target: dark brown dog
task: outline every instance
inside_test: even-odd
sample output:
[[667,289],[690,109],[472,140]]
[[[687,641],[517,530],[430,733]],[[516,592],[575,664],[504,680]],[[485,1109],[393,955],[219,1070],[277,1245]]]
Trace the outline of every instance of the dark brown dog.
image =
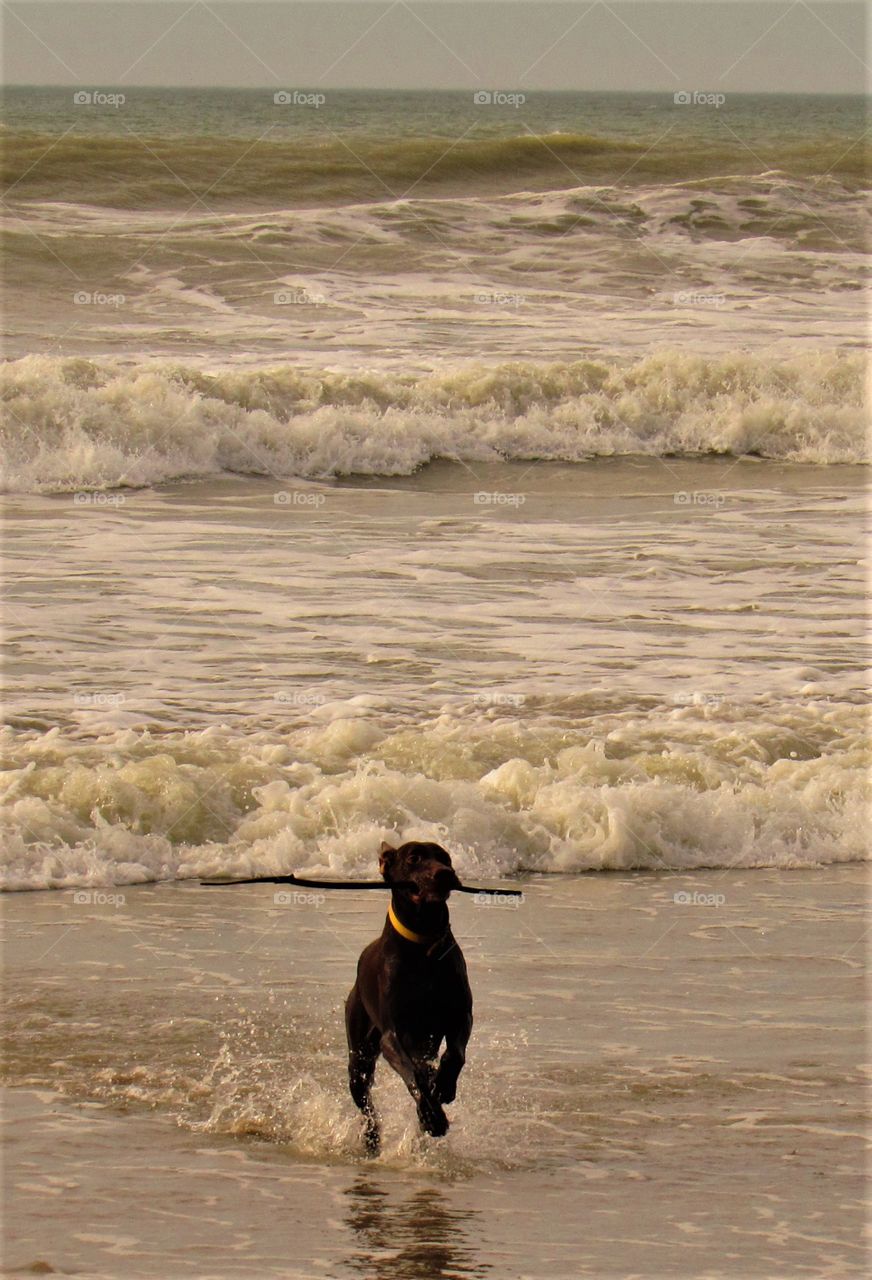
[[[448,853],[435,843],[409,842],[395,848],[383,843],[378,866],[393,894],[384,930],[360,955],[356,982],[346,1002],[346,1026],[349,1049],[349,1081],[352,1098],[365,1117],[366,1150],[374,1154],[379,1150],[380,1131],[370,1094],[377,1059],[380,1052],[403,1080],[416,1103],[421,1127],[434,1138],[445,1134],[449,1123],[442,1106],[453,1101],[472,1026],[472,1000],[464,957],[450,930],[447,898],[459,884]],[[443,1040],[447,1044],[437,1069],[435,1062]]]

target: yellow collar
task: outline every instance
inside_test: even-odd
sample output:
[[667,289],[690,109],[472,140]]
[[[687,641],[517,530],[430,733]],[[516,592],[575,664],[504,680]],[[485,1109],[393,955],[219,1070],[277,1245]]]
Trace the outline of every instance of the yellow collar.
[[393,909],[392,903],[388,908],[388,919],[395,930],[404,938],[409,941],[420,944],[425,944],[433,941],[432,936],[419,934],[406,927],[399,919]]

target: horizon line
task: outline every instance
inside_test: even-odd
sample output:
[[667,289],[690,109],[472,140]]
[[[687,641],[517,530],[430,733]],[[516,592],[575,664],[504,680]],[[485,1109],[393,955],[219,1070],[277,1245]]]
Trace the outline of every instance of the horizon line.
[[[321,92],[363,92],[408,94],[431,93],[457,94],[476,93],[482,86],[457,87],[431,86],[406,87],[370,85],[334,85],[295,83],[292,87],[299,90],[317,90]],[[99,85],[112,89],[143,90],[170,90],[184,92],[218,91],[241,92],[277,92],[276,85],[164,84],[139,84],[99,80]],[[796,96],[819,97],[872,98],[872,89],[855,91],[784,89],[780,90],[758,89],[720,90],[730,96],[753,96],[786,97]],[[671,96],[676,92],[674,88],[537,88],[528,86],[522,90],[508,84],[504,91],[513,91],[554,95],[583,94],[623,94],[632,93]],[[0,89],[80,89],[85,81],[45,83],[26,81],[4,81],[0,78]],[[97,84],[96,79],[86,84]]]

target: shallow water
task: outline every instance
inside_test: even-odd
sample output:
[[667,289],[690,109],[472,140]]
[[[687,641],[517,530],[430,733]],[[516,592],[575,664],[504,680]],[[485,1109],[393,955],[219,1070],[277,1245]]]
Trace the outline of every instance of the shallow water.
[[[372,1162],[362,1156],[358,1122],[346,1092],[341,1009],[358,951],[381,926],[373,895],[325,895],[322,901],[275,902],[270,885],[218,890],[186,886],[137,887],[77,902],[75,893],[18,895],[7,910],[8,1083],[38,1092],[33,1102],[10,1099],[11,1207],[52,1206],[41,1232],[13,1231],[9,1257],[17,1266],[39,1259],[101,1275],[382,1275],[537,1275],[648,1275],[859,1274],[864,1117],[859,1016],[863,1000],[861,874],[855,867],[816,871],[531,878],[518,909],[452,903],[453,925],[467,956],[476,1004],[476,1029],[445,1142],[418,1137],[410,1099],[394,1074],[380,1066],[375,1095],[385,1126],[384,1152]],[[99,1208],[111,1196],[111,1225]]]

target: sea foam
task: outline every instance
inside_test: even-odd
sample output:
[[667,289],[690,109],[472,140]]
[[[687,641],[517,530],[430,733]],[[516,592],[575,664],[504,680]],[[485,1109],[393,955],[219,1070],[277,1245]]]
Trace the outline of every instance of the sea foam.
[[379,371],[351,373],[309,370],[293,366],[211,372],[154,361],[141,364],[32,356],[7,363],[0,372],[6,490],[22,492],[56,492],[158,484],[165,481],[230,473],[318,478],[346,475],[407,475],[436,458],[470,461],[547,459],[574,462],[612,455],[751,455],[808,463],[860,463],[866,456],[862,357],[834,354],[785,361],[742,353],[716,357],[661,351],[636,363],[586,359],[565,363],[465,364],[419,376]]
[[383,838],[434,839],[450,848],[468,881],[534,872],[571,873],[589,870],[810,866],[864,858],[868,749],[865,710],[858,704],[808,700],[738,705],[671,707],[597,715],[580,723],[515,719],[492,722],[472,706],[458,705],[410,728],[391,722],[376,708],[362,718],[357,706],[283,732],[239,733],[227,728],[169,734],[123,729],[86,737],[73,731],[4,731],[4,884],[11,889],[115,885],[216,874],[267,875],[296,870],[345,877],[371,874]]

